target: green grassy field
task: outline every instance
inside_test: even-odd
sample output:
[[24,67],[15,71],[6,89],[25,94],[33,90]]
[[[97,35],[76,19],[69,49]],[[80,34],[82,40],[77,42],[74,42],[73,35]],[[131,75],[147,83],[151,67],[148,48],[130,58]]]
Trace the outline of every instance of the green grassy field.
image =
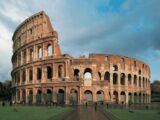
[[160,120],[160,111],[143,110],[131,110],[131,111],[124,109],[105,109],[106,114],[110,115],[113,119],[114,120]]
[[14,110],[15,107],[11,107],[7,106],[3,107],[0,106],[0,120],[57,120],[63,116],[71,111],[73,109],[66,107],[46,107],[30,106],[20,106],[16,107],[17,111]]

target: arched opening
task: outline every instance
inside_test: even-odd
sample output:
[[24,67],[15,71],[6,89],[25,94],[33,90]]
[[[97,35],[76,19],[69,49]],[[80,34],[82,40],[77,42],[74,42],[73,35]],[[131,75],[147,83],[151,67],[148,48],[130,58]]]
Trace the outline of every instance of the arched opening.
[[84,79],[92,79],[92,70],[90,68],[86,68],[84,72]]
[[117,103],[118,105],[118,93],[119,92],[115,91],[113,93],[113,98],[116,104]]
[[142,84],[141,77],[139,77],[139,87],[143,86],[140,84]]
[[52,45],[50,43],[47,47],[47,54],[48,56],[52,56]]
[[20,100],[20,91],[18,89],[17,94],[17,98],[19,102]]
[[49,66],[47,66],[47,79],[52,79],[52,68]]
[[121,85],[125,85],[125,74],[123,73],[120,74],[121,81]]
[[29,90],[29,94],[28,99],[29,104],[32,104],[33,102],[33,91],[31,90]]
[[74,72],[74,78],[77,80],[79,80],[80,76],[80,72],[79,69],[75,69]]
[[39,59],[42,58],[42,48],[40,46],[38,49],[38,57]]
[[139,75],[141,75],[141,70],[138,71]]
[[52,101],[52,91],[49,89],[47,89],[46,101],[47,103],[51,103]]
[[105,80],[111,81],[110,80],[110,73],[109,72],[105,72],[104,79]]
[[134,103],[137,103],[137,93],[134,93]]
[[118,71],[118,66],[117,65],[113,65],[113,69],[112,67],[113,71]]
[[142,95],[143,94],[139,93],[139,103],[143,102],[142,101]]
[[23,64],[27,63],[26,62],[26,50],[24,50],[23,53]]
[[58,77],[60,80],[63,76],[63,67],[64,66],[60,65],[58,67]]
[[102,73],[98,72],[99,80],[101,80],[101,74]]
[[71,89],[70,94],[71,94],[70,99],[70,103],[73,104],[78,104],[78,91],[74,89]]
[[131,85],[131,80],[132,82],[131,78],[132,80],[131,74],[128,74],[128,84]]
[[118,82],[118,77],[117,73],[114,73],[113,76],[113,83],[115,86]]
[[22,72],[22,82],[25,82],[26,80],[26,73],[24,69]]
[[22,90],[22,103],[24,104],[26,101],[26,91],[24,90]]
[[59,89],[58,94],[58,103],[61,104],[65,104],[65,98],[64,100],[65,96],[65,93],[63,89]]
[[33,70],[31,69],[29,69],[29,81],[32,81],[33,79]]
[[145,104],[145,94],[143,92],[143,104]]
[[38,104],[41,104],[42,96],[42,92],[39,88],[37,91],[36,100],[37,105]]
[[30,49],[30,61],[33,61],[33,49]]
[[37,68],[37,80],[41,80],[42,78],[42,72],[41,68]]
[[145,78],[143,76],[143,89],[145,86]]
[[125,92],[122,91],[121,94],[121,98],[122,104],[126,103],[126,97]]
[[138,76],[134,75],[134,85],[137,85],[137,77]]
[[93,100],[93,96],[91,91],[90,90],[86,90],[84,93],[85,98],[87,102],[92,102]]
[[102,102],[100,101],[104,101],[104,92],[100,90],[101,91],[97,91],[96,96],[97,97],[97,101]]
[[132,93],[129,93],[128,96],[128,103],[131,104],[132,102]]

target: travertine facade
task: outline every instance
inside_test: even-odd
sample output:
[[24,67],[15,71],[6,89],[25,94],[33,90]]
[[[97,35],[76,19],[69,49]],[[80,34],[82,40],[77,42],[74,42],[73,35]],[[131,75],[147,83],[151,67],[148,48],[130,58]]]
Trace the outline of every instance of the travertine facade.
[[90,54],[88,58],[82,57],[76,59],[71,56],[67,54],[62,54],[58,42],[58,35],[52,26],[50,21],[47,15],[42,11],[26,19],[23,23],[19,25],[15,32],[13,36],[13,55],[12,59],[13,67],[12,73],[13,89],[13,100],[18,103],[20,102],[29,103],[38,103],[53,102],[70,104],[74,103],[78,104],[82,104],[88,101],[100,101],[116,103],[124,103],[128,104],[128,102],[132,101],[132,103],[150,103],[150,69],[148,65],[141,61],[131,58],[125,56],[121,56],[106,54],[98,54],[94,53]]

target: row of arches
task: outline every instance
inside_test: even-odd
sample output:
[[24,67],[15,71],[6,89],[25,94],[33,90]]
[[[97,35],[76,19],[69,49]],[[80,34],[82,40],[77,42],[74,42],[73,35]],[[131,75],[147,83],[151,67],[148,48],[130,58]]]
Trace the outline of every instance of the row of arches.
[[149,103],[149,99],[151,97],[147,94],[143,93],[138,93],[134,92],[134,93],[129,92],[128,94],[123,91],[119,93],[116,91],[114,91],[113,94],[115,103],[123,102],[121,103],[123,104],[124,102],[125,104],[128,96],[128,103]]
[[[133,92],[134,93],[122,91],[121,92],[115,91],[114,90],[112,94],[110,93],[111,92],[107,93],[102,90],[94,91],[90,90],[86,90],[82,93],[83,95],[83,99],[81,99],[83,101],[80,101],[80,98],[79,92],[78,90],[73,88],[72,90],[71,88],[69,93],[68,93],[63,89],[59,89],[55,92],[51,90],[53,89],[46,89],[46,92],[42,92],[42,90],[40,89],[36,89],[38,90],[34,93],[35,92],[31,89],[30,89],[27,94],[25,90],[22,90],[22,97],[20,97],[20,91],[17,91],[17,101],[22,101],[25,103],[35,103],[40,104],[45,102],[46,103],[50,103],[55,101],[60,104],[65,104],[67,99],[69,100],[69,104],[76,104],[81,103],[85,101],[86,102],[92,102],[94,101],[99,102],[103,101],[104,103],[106,100],[106,94],[110,95],[108,96],[107,101],[110,102],[119,104],[134,103],[140,103],[144,104],[145,103],[149,103],[150,99],[150,97],[149,95],[145,93],[141,93]],[[95,95],[95,99],[94,97]]]
[[[45,77],[45,79],[50,80],[53,78],[53,73],[54,73],[52,65],[47,65],[49,66],[45,66],[43,70],[41,66],[39,67],[34,68],[30,67],[32,68],[23,69],[19,71],[15,72],[14,76],[13,77],[13,81],[14,79],[15,83],[20,83],[21,80],[22,82],[22,83],[26,81],[30,82],[34,80],[32,79],[41,81],[42,79],[43,73]],[[61,80],[64,76],[64,66],[62,65],[58,65],[57,75],[58,75],[59,80]]]
[[[147,78],[139,76],[139,77],[138,79],[137,75],[133,75],[129,74],[126,75],[125,73],[121,73],[119,77],[118,74],[119,73],[113,73],[112,80],[113,78],[113,84],[116,84],[114,85],[118,84],[118,80],[120,80],[120,84],[123,85],[127,84],[126,83],[126,79],[128,83],[130,86],[133,82],[134,85],[138,85],[139,82],[139,87],[147,87],[148,84],[149,86],[149,80],[148,82]],[[93,78],[93,74],[91,69],[90,68],[86,68],[84,71],[83,76],[83,78],[87,80],[87,79],[91,79]],[[102,80],[102,76],[103,77],[103,79],[108,81],[109,82],[110,82],[111,76],[109,72],[105,72],[104,76],[100,75],[102,74],[99,72],[98,73],[99,79]],[[79,78],[80,78],[80,70],[78,69],[74,69],[74,77]],[[115,69],[117,69],[116,66]]]
[[48,43],[47,46],[46,44],[44,49],[45,49],[44,51],[41,45],[37,46],[34,50],[34,47],[32,47],[25,49],[14,56],[13,61],[13,66],[14,68],[19,66],[23,64],[26,64],[28,62],[32,62],[35,58],[37,59],[41,59],[43,56],[48,57],[53,56],[53,47],[52,43]]

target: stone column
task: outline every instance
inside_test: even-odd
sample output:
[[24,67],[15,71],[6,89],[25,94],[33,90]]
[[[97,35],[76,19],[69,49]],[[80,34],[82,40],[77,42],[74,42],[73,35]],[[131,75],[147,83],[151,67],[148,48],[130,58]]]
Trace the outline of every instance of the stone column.
[[57,92],[55,88],[56,87],[53,87],[52,92],[52,100],[53,102],[57,102]]
[[27,105],[28,103],[29,92],[27,88],[25,89],[26,97],[25,96],[26,100],[25,99]]
[[46,75],[47,69],[46,71],[46,66],[42,65],[42,69],[41,67],[42,71],[42,77],[41,82],[43,83],[47,81],[45,81],[46,79]]
[[96,102],[97,101],[96,96],[96,92],[92,91],[93,97],[93,102]]
[[36,100],[37,90],[36,88],[33,88],[33,104],[36,104]]
[[113,102],[113,74],[114,73],[110,72],[110,83],[109,84],[110,88],[109,92],[110,91],[111,98],[111,102]]
[[83,104],[83,99],[84,101],[83,95],[84,95],[81,87],[79,87],[79,104]]
[[131,99],[132,103],[135,103],[134,98],[134,93],[131,93]]
[[128,104],[128,100],[129,102],[128,96],[128,92],[125,92],[125,97],[126,95],[125,100],[127,106]]
[[29,69],[26,68],[25,70],[26,74],[26,82],[24,83],[28,84],[29,82]]
[[70,92],[68,87],[65,87],[65,104],[69,104],[69,97],[70,93],[69,95]]

